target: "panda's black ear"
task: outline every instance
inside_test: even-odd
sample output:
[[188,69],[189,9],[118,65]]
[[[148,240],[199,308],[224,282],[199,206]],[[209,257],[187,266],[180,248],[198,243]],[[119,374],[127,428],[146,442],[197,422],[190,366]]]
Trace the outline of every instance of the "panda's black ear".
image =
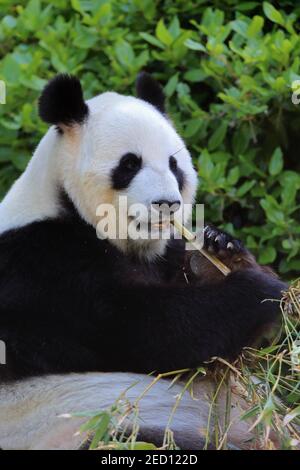
[[145,72],[141,72],[138,76],[136,82],[136,86],[137,94],[138,98],[140,98],[148,102],[157,108],[160,112],[164,114],[166,112],[165,107],[165,96],[162,88],[160,84],[149,74]]
[[71,125],[75,123],[82,123],[88,115],[88,107],[84,101],[83,94],[80,82],[76,77],[65,74],[59,74],[50,81],[45,87],[39,99],[39,114],[42,120],[50,124],[60,125]]

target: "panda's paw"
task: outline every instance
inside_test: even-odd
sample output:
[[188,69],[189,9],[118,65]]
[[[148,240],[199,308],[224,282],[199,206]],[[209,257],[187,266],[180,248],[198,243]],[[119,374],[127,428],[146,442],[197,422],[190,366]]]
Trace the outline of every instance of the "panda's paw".
[[[265,273],[272,277],[276,277],[275,273],[270,268],[259,266],[255,258],[252,253],[250,253],[240,240],[236,239],[227,233],[213,226],[209,225],[204,228],[204,243],[203,247],[211,254],[215,256],[227,266],[232,272],[250,269]],[[192,252],[191,253],[189,260],[191,272],[202,282],[209,282],[223,280],[224,276],[220,272],[213,264],[198,253]]]
[[228,258],[242,256],[248,252],[240,240],[234,238],[230,235],[223,231],[218,229],[213,226],[207,225],[204,230],[204,247],[208,252],[217,256],[220,258]]
[[[260,267],[257,263],[255,258],[246,248],[240,240],[236,239],[227,233],[213,226],[209,225],[204,228],[204,243],[203,248],[207,250],[207,252],[213,255],[221,261],[233,272],[252,269],[262,272],[263,271],[274,277],[274,273],[266,267]],[[190,270],[196,278],[198,283],[208,283],[216,281],[223,281],[225,276],[208,260],[198,252],[192,251],[188,257]]]

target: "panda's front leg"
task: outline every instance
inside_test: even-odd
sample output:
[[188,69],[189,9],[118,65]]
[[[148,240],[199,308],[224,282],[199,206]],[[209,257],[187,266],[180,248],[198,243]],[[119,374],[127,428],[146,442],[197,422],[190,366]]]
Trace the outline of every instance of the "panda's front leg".
[[[272,276],[276,277],[276,274],[268,267],[263,267],[258,264],[253,254],[245,247],[241,241],[233,237],[229,234],[211,225],[207,225],[204,230],[204,249],[216,257],[229,268],[231,272],[241,271],[247,269],[257,269],[255,270],[266,272]],[[196,277],[199,282],[203,283],[224,280],[224,275],[208,260],[198,252],[194,252],[187,256],[189,268]]]

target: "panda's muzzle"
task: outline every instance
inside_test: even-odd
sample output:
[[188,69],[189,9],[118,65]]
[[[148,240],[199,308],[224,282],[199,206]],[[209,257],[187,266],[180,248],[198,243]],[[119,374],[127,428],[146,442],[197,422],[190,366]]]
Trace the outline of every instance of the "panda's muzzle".
[[154,228],[161,229],[166,228],[171,223],[174,218],[174,214],[179,210],[181,205],[181,201],[177,200],[169,201],[171,200],[162,199],[151,202],[151,206],[152,211],[152,217],[151,221]]
[[151,207],[158,212],[163,215],[171,215],[178,211],[179,210],[181,205],[181,201],[179,200],[170,201],[165,199],[161,199],[161,200],[154,201],[151,203]]
[[128,218],[129,222],[135,221],[138,230],[142,228],[151,231],[152,228],[160,230],[163,230],[169,227],[174,218],[174,214],[180,209],[181,205],[181,200],[172,200],[162,199],[153,201],[150,205],[150,209],[147,217],[135,216],[128,214]]

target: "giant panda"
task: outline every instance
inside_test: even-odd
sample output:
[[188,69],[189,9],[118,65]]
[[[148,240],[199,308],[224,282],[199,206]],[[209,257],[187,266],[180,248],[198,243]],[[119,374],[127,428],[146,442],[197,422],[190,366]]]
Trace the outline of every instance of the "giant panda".
[[[0,338],[6,344],[6,364],[0,366],[0,448],[75,448],[79,443],[73,436],[77,423],[67,424],[56,418],[61,413],[108,406],[121,392],[138,379],[138,385],[129,393],[135,396],[152,379],[146,374],[197,367],[217,355],[231,360],[237,357],[243,347],[251,344],[262,330],[279,319],[279,300],[285,285],[270,271],[259,266],[241,242],[212,226],[205,227],[204,240],[206,249],[215,254],[230,267],[231,273],[224,278],[205,258],[197,257],[197,276],[190,267],[190,252],[186,251],[183,240],[157,238],[147,240],[99,237],[97,209],[101,203],[117,207],[120,195],[126,196],[130,204],[143,203],[149,210],[154,205],[178,206],[194,203],[197,177],[189,152],[166,112],[162,87],[148,73],[141,73],[137,80],[137,98],[109,91],[84,102],[82,87],[77,78],[62,73],[48,83],[39,100],[39,116],[51,126],[39,144],[26,170],[14,184],[0,205]],[[159,438],[181,385],[171,391],[163,380],[144,400],[142,431],[151,431],[153,440]],[[201,420],[208,410],[199,413],[199,403],[185,396],[173,426],[181,447],[196,448]],[[207,385],[200,385],[201,400],[207,392]],[[236,437],[242,433],[236,428]]]

